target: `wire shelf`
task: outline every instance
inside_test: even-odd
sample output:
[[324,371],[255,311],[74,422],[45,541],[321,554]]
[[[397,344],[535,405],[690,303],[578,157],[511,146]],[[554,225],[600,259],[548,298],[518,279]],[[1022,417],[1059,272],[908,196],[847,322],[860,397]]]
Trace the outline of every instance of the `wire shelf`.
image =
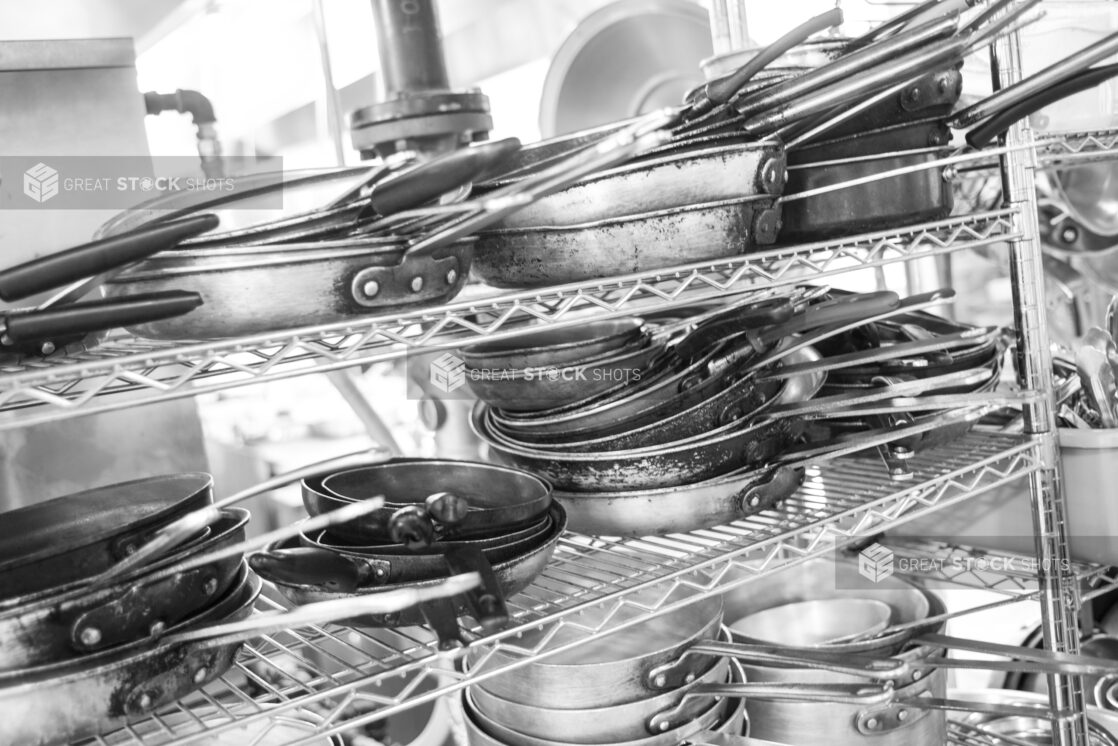
[[[505,632],[479,639],[477,628],[468,632],[468,648],[438,653],[434,636],[424,628],[361,630],[337,627],[292,629],[257,639],[245,647],[233,669],[212,686],[130,728],[82,744],[197,744],[210,734],[281,718],[314,721],[305,736],[297,735],[291,746],[322,745],[322,736],[352,731],[540,658],[542,647],[562,632],[562,641],[547,652],[555,653],[770,574],[1014,480],[1040,468],[1036,443],[1018,436],[973,433],[951,445],[914,457],[912,482],[893,483],[878,457],[840,459],[812,469],[800,490],[779,507],[722,527],[675,535],[637,539],[612,539],[568,533],[563,537],[551,563],[527,590],[508,601],[515,622]],[[472,672],[455,662],[473,650]],[[527,631],[544,633],[535,646],[522,637]],[[279,608],[275,602],[261,598],[260,609]]]
[[1064,164],[1075,165],[1086,163],[1118,159],[1118,130],[1097,130],[1095,131],[1057,133],[1036,136],[1038,164],[1048,167]]
[[843,272],[994,244],[1016,237],[1011,224],[1012,209],[953,218],[919,226],[761,252],[747,256],[532,291],[511,292],[390,316],[373,316],[354,321],[226,340],[183,344],[124,338],[87,351],[0,366],[0,429],[65,419],[81,414],[109,411],[268,381],[399,358],[411,350],[437,350],[457,347],[474,341],[515,336],[536,322],[559,327],[581,324],[589,311],[599,318],[628,315],[650,307],[665,308],[714,297],[829,277]]

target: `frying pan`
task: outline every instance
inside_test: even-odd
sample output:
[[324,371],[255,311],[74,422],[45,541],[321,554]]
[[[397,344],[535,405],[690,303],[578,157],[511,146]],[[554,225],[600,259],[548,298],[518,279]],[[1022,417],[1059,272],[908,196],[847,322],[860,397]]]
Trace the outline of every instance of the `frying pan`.
[[662,445],[619,451],[585,453],[576,451],[540,450],[508,441],[493,433],[487,419],[488,408],[479,402],[472,412],[471,423],[475,433],[488,445],[495,458],[542,475],[558,489],[575,492],[625,491],[677,486],[710,479],[741,467],[762,464],[779,452],[799,431],[799,423],[792,418],[775,420],[764,416],[744,422],[733,422],[697,437]]
[[385,495],[386,507],[357,521],[333,529],[332,534],[354,542],[369,544],[390,539],[387,528],[389,518],[400,507],[422,503],[431,494],[449,493],[465,500],[469,509],[452,524],[444,521],[435,526],[437,538],[450,539],[476,538],[500,533],[533,522],[545,513],[551,501],[551,488],[546,482],[525,471],[489,464],[457,460],[396,458],[374,466],[335,473],[322,478],[305,480],[303,484],[303,503],[309,515],[316,516],[373,495]]
[[[0,611],[0,672],[75,659],[83,655],[140,639],[175,624],[221,597],[230,586],[241,564],[241,556],[233,556],[193,570],[148,582],[146,577],[130,578],[113,585],[92,589],[79,582]],[[151,566],[153,571],[193,554],[199,554],[243,540],[249,516],[247,510],[227,509],[207,538]]]
[[[305,581],[313,576],[320,577],[323,585],[335,590],[353,592],[359,587],[373,587],[426,580],[447,574],[444,553],[447,549],[462,548],[476,549],[493,565],[516,558],[540,544],[543,539],[555,531],[554,517],[546,516],[543,520],[527,529],[510,534],[508,538],[437,543],[423,553],[414,553],[396,545],[400,551],[385,554],[376,546],[353,548],[325,545],[304,535],[298,539],[257,555],[257,563],[269,562],[273,574],[279,576],[288,568],[295,568],[286,578],[293,582]],[[483,542],[488,542],[488,546],[478,546]]]
[[0,598],[22,597],[87,578],[108,569],[148,540],[152,533],[181,515],[206,506],[212,503],[212,479],[208,474],[192,473],[140,479],[93,489],[22,507],[2,514],[4,538],[0,545]]
[[501,547],[511,542],[515,542],[537,534],[544,530],[550,521],[545,515],[539,519],[520,528],[504,531],[497,530],[480,537],[455,540],[443,540],[434,545],[426,547],[414,547],[398,543],[379,543],[357,542],[335,535],[329,529],[309,535],[302,534],[300,540],[304,546],[313,546],[331,550],[361,554],[401,555],[434,554],[440,551],[439,547],[468,546],[483,550]]
[[[275,552],[296,547],[298,539],[293,539],[270,546],[263,552],[249,557],[249,564],[261,577],[273,584],[285,598],[298,605],[333,600],[349,602],[395,589],[423,589],[438,585],[438,577],[386,586],[359,585],[353,590],[334,590],[338,588],[354,587],[352,571],[341,567],[341,575],[325,576],[315,568],[300,567],[299,563]],[[554,552],[566,525],[566,514],[558,503],[553,502],[549,509],[552,525],[551,531],[535,545],[514,558],[496,563],[492,568],[504,597],[508,598],[525,589],[543,571]],[[409,626],[426,623],[427,619],[419,610],[409,610],[398,613],[354,615],[351,624],[373,627]],[[459,614],[467,609],[463,599],[455,599],[455,609]]]
[[802,467],[780,466],[755,469],[741,469],[711,480],[675,487],[644,490],[592,493],[556,492],[554,496],[565,508],[569,517],[571,530],[590,535],[634,537],[687,532],[726,524],[774,507],[794,492],[803,482],[805,471]]
[[465,238],[429,253],[409,254],[408,242],[387,238],[357,238],[340,240],[257,246],[181,249],[160,254],[115,277],[106,286],[109,297],[125,297],[156,292],[168,287],[187,288],[203,297],[205,306],[189,317],[128,327],[136,335],[156,339],[191,339],[238,336],[280,329],[329,323],[376,312],[448,301],[459,293],[467,280],[473,256],[473,241]]
[[0,719],[0,742],[25,746],[46,746],[103,733],[138,718],[149,716],[153,711],[218,678],[230,668],[241,644],[247,639],[276,630],[343,619],[352,613],[393,613],[433,598],[442,598],[477,586],[477,575],[463,575],[423,588],[352,600],[341,606],[333,604],[248,619],[261,586],[259,579],[245,569],[242,579],[224,599],[173,629],[159,640],[145,640],[85,657],[79,661],[10,672],[0,675],[0,711],[21,715]]

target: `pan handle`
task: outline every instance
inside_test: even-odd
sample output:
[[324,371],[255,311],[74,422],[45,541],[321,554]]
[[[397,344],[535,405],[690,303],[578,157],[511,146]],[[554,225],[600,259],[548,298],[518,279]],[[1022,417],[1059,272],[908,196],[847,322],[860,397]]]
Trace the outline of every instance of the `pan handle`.
[[476,573],[467,573],[452,576],[431,586],[401,588],[342,599],[318,602],[289,611],[255,615],[247,620],[189,630],[165,636],[159,644],[169,646],[203,641],[206,647],[223,646],[243,642],[264,634],[304,626],[331,623],[360,616],[374,615],[378,616],[397,613],[428,601],[455,596],[479,587],[482,578]]
[[386,562],[374,560],[362,560],[336,552],[314,547],[300,547],[278,548],[271,547],[248,556],[248,562],[253,571],[270,581],[313,586],[329,592],[354,593],[359,588],[375,585],[377,579],[389,577],[390,568]]
[[974,148],[982,148],[996,137],[1002,134],[1014,123],[1057,101],[1067,98],[1092,88],[1118,75],[1118,63],[1093,68],[1064,78],[1034,95],[995,113],[982,123],[969,131],[966,135],[966,142]]
[[762,483],[750,485],[734,498],[739,517],[746,517],[771,507],[789,495],[804,483],[806,472],[805,468],[801,466],[780,466],[773,472],[768,480]]
[[144,227],[126,234],[100,240],[26,262],[0,272],[0,299],[8,302],[17,301],[43,291],[130,263],[171,247],[188,238],[212,230],[220,221],[214,214],[204,214],[181,220]]
[[125,297],[107,298],[38,310],[8,312],[3,320],[3,335],[2,342],[5,346],[48,341],[56,343],[66,339],[78,339],[86,334],[151,322],[183,315],[203,305],[203,299],[198,293],[183,291],[166,291]]

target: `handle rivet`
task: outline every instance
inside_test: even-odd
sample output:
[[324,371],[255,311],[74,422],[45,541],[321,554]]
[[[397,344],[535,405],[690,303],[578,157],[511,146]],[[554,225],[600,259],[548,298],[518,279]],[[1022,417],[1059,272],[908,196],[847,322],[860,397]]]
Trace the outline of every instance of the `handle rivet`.
[[89,647],[99,644],[102,639],[102,633],[97,627],[84,627],[80,633],[80,640],[83,645]]
[[49,355],[56,351],[56,346],[53,342],[45,341],[40,347],[40,354],[46,356],[44,355]]
[[906,710],[902,709],[897,712],[896,716],[897,720],[902,722],[907,720],[908,714]]
[[665,674],[658,674],[654,679],[654,685],[658,688],[664,688],[667,684],[667,678]]
[[411,291],[417,293],[421,291],[424,284],[422,276],[417,276],[411,280],[410,287]]
[[871,718],[866,721],[866,725],[867,729],[872,730],[876,730],[880,722],[875,718]]
[[374,573],[376,577],[381,578],[385,577],[387,571],[383,568],[379,567],[375,569]]
[[448,285],[454,285],[458,278],[458,272],[454,269],[450,269],[446,275],[446,281]]
[[149,626],[149,634],[154,637],[162,634],[166,628],[166,623],[162,620],[156,620]]
[[363,294],[368,298],[373,298],[379,293],[380,287],[379,282],[373,280],[365,282],[362,288]]
[[194,684],[202,684],[205,680],[208,674],[208,671],[206,667],[202,667],[196,671],[193,677]]
[[670,722],[664,721],[658,724],[659,732],[664,732],[668,731],[670,727]]
[[152,707],[153,703],[153,699],[149,693],[145,692],[138,700],[138,705],[141,710],[148,710]]
[[217,591],[218,583],[216,578],[211,577],[207,579],[203,585],[203,593],[208,596],[213,595]]
[[923,671],[916,670],[918,671],[914,671],[912,677],[914,681],[917,681],[921,679],[923,675]]

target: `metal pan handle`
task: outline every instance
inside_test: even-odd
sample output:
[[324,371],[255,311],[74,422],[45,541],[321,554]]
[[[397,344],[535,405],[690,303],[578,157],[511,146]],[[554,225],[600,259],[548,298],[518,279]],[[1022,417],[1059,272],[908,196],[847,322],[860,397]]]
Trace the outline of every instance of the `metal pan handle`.
[[793,666],[885,681],[895,681],[903,679],[910,673],[910,667],[905,661],[891,658],[878,658],[856,655],[837,655],[809,649],[796,649],[790,653],[786,647],[738,643],[729,643],[711,640],[698,643],[687,650],[685,655],[710,655],[733,658],[748,663]]
[[303,626],[329,623],[360,616],[393,614],[431,600],[455,596],[477,588],[482,582],[477,572],[452,576],[434,585],[402,588],[343,599],[320,602],[300,607],[291,611],[257,615],[244,621],[215,625],[168,635],[160,641],[160,645],[177,645],[194,642],[205,642],[207,647],[235,644],[269,633]]

